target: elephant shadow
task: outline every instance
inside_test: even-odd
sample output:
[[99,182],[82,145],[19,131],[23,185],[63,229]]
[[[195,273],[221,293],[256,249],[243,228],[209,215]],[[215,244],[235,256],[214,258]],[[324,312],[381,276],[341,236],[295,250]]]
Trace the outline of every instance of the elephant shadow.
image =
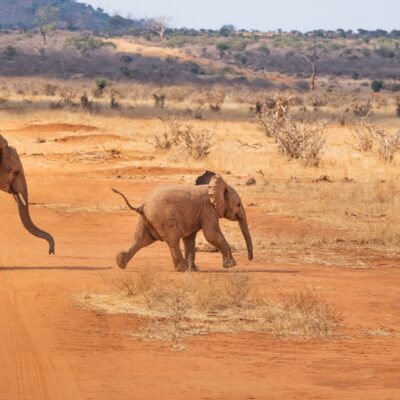
[[112,269],[112,267],[98,267],[76,266],[10,266],[4,267],[0,266],[0,272],[5,271],[25,271],[40,270],[47,271],[51,270],[55,271],[59,270],[70,271],[103,271]]

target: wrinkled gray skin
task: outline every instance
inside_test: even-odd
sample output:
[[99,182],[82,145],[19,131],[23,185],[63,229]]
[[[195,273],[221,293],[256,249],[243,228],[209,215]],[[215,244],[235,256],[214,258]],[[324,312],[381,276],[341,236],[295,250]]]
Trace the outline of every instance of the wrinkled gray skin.
[[55,248],[54,238],[48,233],[35,226],[30,217],[28,191],[24,171],[19,157],[16,150],[8,144],[4,137],[0,135],[0,190],[1,190],[13,195],[18,205],[19,214],[23,225],[31,234],[48,242],[49,246],[49,254],[54,254]]
[[[179,271],[198,270],[195,261],[195,241],[197,232],[202,230],[207,241],[216,247],[222,254],[224,268],[229,268],[236,265],[230,247],[222,233],[219,224],[219,218],[226,218],[232,221],[238,221],[247,246],[249,260],[253,259],[253,246],[247,223],[246,214],[239,195],[231,186],[227,185],[221,176],[217,175],[211,177],[208,184],[197,186],[173,185],[163,185],[156,188],[147,195],[142,206],[137,208],[132,206],[123,194],[113,189],[117,193],[123,197],[129,207],[141,215],[135,232],[133,244],[127,252],[122,252],[117,255],[117,264],[121,269],[125,269],[128,263],[140,249],[151,244],[157,240],[165,241],[169,247],[175,269]],[[180,239],[183,239],[185,253],[183,257],[180,247]]]

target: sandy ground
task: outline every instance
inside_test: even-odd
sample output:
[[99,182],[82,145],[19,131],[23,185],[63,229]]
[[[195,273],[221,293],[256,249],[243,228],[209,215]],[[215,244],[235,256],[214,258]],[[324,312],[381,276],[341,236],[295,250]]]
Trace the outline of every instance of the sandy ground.
[[[248,263],[244,252],[237,253],[238,269],[250,271],[264,291],[311,286],[318,289],[343,317],[337,336],[330,340],[285,340],[259,334],[222,334],[196,337],[187,341],[185,351],[175,352],[163,343],[140,341],[129,335],[138,322],[131,316],[110,316],[80,308],[74,299],[75,294],[104,289],[121,274],[114,264],[115,254],[129,244],[136,219],[110,190],[112,185],[126,191],[134,203],[139,203],[144,194],[159,183],[188,181],[196,175],[196,169],[130,169],[129,179],[117,178],[130,164],[125,160],[80,159],[72,155],[76,150],[74,141],[35,144],[36,132],[10,121],[3,123],[3,133],[22,155],[30,188],[33,219],[39,226],[52,232],[56,240],[56,257],[47,256],[47,245],[26,233],[19,222],[15,203],[7,194],[0,193],[0,400],[157,399],[365,399],[394,400],[400,397],[400,259],[381,260],[369,269],[344,268],[313,265],[276,264],[268,261],[268,253],[255,250],[255,261]],[[258,208],[249,208],[248,215],[253,234],[267,238],[274,229],[283,234],[304,231],[304,223],[269,214]],[[125,273],[132,274],[137,267],[153,269],[167,275],[175,275],[165,244],[158,243],[139,252]],[[219,254],[200,253],[198,257],[202,273],[219,272],[221,268]],[[46,137],[93,134],[90,129],[66,127],[49,126]],[[97,139],[85,140],[88,149]],[[52,153],[47,158],[41,152]]]

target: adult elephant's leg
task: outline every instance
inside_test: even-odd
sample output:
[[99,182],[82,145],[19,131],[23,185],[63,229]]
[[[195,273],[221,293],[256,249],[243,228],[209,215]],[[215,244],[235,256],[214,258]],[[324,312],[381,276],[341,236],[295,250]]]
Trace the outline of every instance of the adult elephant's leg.
[[118,253],[116,259],[118,267],[124,270],[129,262],[138,251],[142,248],[152,244],[155,240],[148,229],[145,225],[142,219],[140,219],[137,226],[134,237],[134,240],[132,245],[127,252],[122,252]]
[[203,222],[203,232],[206,239],[209,243],[213,245],[222,253],[223,263],[223,268],[230,268],[235,266],[236,262],[232,255],[231,249],[228,243],[222,233],[219,224],[218,219],[214,219]]
[[193,234],[188,237],[183,239],[184,246],[185,252],[185,258],[190,269],[190,270],[195,271],[199,271],[199,269],[195,263],[195,243],[197,232],[194,232]]

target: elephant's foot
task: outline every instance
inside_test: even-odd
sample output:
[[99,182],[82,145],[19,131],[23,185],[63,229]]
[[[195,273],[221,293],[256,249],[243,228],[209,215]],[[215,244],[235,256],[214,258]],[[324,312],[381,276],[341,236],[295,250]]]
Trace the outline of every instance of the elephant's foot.
[[117,254],[116,260],[117,264],[120,269],[126,269],[127,263],[127,253],[123,252],[121,252]]
[[233,257],[229,257],[231,258],[224,259],[223,262],[223,268],[227,268],[226,269],[234,267],[237,264]]
[[198,272],[200,270],[198,266],[195,264],[193,262],[190,266],[190,271],[194,272]]
[[177,265],[175,265],[175,267],[176,271],[181,272],[185,272],[189,270],[189,266],[185,263],[181,263]]

